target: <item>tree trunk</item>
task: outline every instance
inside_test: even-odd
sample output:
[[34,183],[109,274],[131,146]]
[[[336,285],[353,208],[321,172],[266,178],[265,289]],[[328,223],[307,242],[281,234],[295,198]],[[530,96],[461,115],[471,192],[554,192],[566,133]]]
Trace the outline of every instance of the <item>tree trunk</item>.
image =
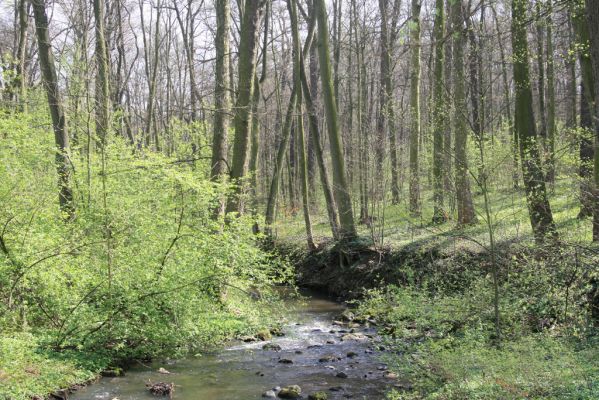
[[310,89],[308,85],[303,66],[300,69],[300,75],[304,98],[308,111],[310,136],[319,168],[320,172],[321,185],[323,189],[331,229],[334,239],[339,239],[339,220],[333,192],[331,188],[321,143],[321,138],[319,130],[317,110],[314,105]]
[[536,29],[537,51],[535,55],[537,62],[537,89],[539,109],[539,120],[540,120],[538,136],[539,136],[541,146],[539,150],[542,152],[541,163],[545,159],[545,155],[547,152],[547,125],[546,114],[545,91],[545,73],[544,38],[545,34],[544,27],[544,19],[542,18],[541,5],[540,0],[536,0],[535,4],[536,8]]
[[390,28],[388,25],[387,13],[392,12],[393,18],[398,14],[397,7],[399,1],[395,1],[394,10],[389,10],[388,4],[390,0],[379,0],[379,7],[381,18],[380,73],[380,109],[377,127],[379,134],[377,145],[380,147],[378,165],[382,165],[383,150],[385,147],[386,140],[385,129],[387,128],[389,140],[389,147],[391,166],[391,184],[392,204],[399,204],[399,194],[398,169],[395,119],[393,101],[393,85],[392,78],[391,63],[393,44],[392,40],[394,35],[388,30],[396,28],[393,24]]
[[513,68],[515,89],[515,129],[519,139],[521,163],[528,207],[533,233],[537,241],[542,241],[549,237],[557,237],[556,231],[549,202],[547,198],[544,175],[542,169],[538,146],[536,128],[533,109],[533,101],[529,69],[529,54],[526,29],[527,19],[528,0],[512,0],[512,45],[514,57]]
[[566,111],[566,118],[565,125],[567,128],[574,129],[577,125],[577,114],[576,116],[577,108],[577,88],[576,65],[576,51],[575,47],[576,39],[576,30],[574,26],[574,17],[571,9],[568,9],[568,42],[571,46],[567,49],[568,53],[565,64],[567,73],[567,79],[566,83],[567,87],[566,102],[567,102]]
[[[216,54],[215,65],[215,90],[214,97],[215,110],[213,122],[213,135],[210,176],[213,181],[220,181],[224,179],[228,171],[227,160],[227,135],[229,124],[230,101],[229,88],[230,84],[229,80],[230,74],[229,54],[230,50],[229,38],[230,22],[230,5],[229,0],[217,0],[216,5],[217,25],[215,43]],[[215,212],[216,217],[224,214],[225,201],[221,201]]]
[[318,45],[320,64],[320,72],[322,84],[322,90],[329,138],[333,175],[333,183],[336,203],[338,207],[338,211],[340,222],[340,240],[350,240],[357,236],[354,222],[350,189],[347,183],[347,177],[346,173],[342,139],[339,131],[337,109],[333,86],[329,49],[328,26],[325,3],[324,0],[314,0],[316,14],[318,25]]
[[500,28],[496,10],[495,7],[491,7],[493,13],[496,31],[498,38],[498,45],[500,53],[501,69],[503,91],[508,128],[509,138],[512,148],[512,157],[513,162],[512,169],[512,185],[514,189],[519,189],[519,175],[518,171],[519,167],[519,150],[518,140],[514,129],[512,113],[512,108],[510,96],[510,87],[508,77],[504,45],[504,39]]
[[[309,62],[310,90],[315,101],[318,99],[318,70],[317,49],[317,45],[314,41],[310,49]],[[308,170],[310,193],[316,193],[316,177],[318,165],[316,159],[316,154],[311,135],[312,135],[311,130],[309,130],[308,149]],[[317,204],[314,195],[311,199],[314,208]],[[314,19],[314,14],[313,7],[311,7],[311,18]]]
[[596,1],[586,0],[586,13],[588,20],[590,39],[590,50],[592,62],[594,78],[594,106],[595,112],[593,113],[595,134],[594,141],[594,160],[593,165],[594,169],[593,178],[593,241],[599,241],[599,101],[596,100],[599,96],[599,5]]
[[546,146],[547,156],[546,162],[547,166],[547,170],[546,177],[548,182],[553,185],[555,181],[555,145],[556,123],[555,75],[554,64],[553,31],[553,22],[552,15],[553,9],[552,4],[552,0],[547,1],[548,12],[546,22],[546,42],[547,64],[547,142]]
[[585,86],[585,81],[581,80],[581,92],[583,94],[580,98],[580,115],[579,150],[579,166],[580,188],[580,210],[577,217],[581,219],[586,218],[593,215],[593,195],[592,191],[593,167],[593,157],[594,153],[593,144],[593,124],[591,111],[591,107],[588,96],[584,94],[588,90]]
[[55,159],[58,176],[59,196],[59,205],[65,219],[72,220],[75,215],[73,200],[73,195],[70,184],[71,176],[71,171],[69,159],[69,139],[65,114],[63,108],[54,59],[48,28],[48,20],[45,8],[44,0],[32,0],[39,52],[38,56],[44,84],[46,91],[52,122],[55,137],[56,151]]
[[[454,81],[453,60],[452,56],[453,52],[453,42],[452,37],[447,37],[444,42],[444,53],[445,57],[444,68],[444,86],[445,94],[444,103],[446,107],[446,111],[448,118],[444,128],[444,147],[443,151],[444,155],[444,191],[449,195],[447,199],[449,210],[452,213],[455,209],[454,181],[453,170],[453,166],[454,162],[453,157],[452,131],[451,116],[453,113],[453,103],[449,94]],[[451,0],[446,0],[445,4],[447,27],[451,22]]]
[[272,235],[272,226],[275,222],[277,202],[281,177],[283,170],[283,164],[285,160],[285,155],[288,148],[293,118],[293,112],[295,111],[297,102],[297,93],[298,89],[295,83],[294,84],[287,109],[281,137],[276,156],[275,164],[268,197],[265,218],[266,231],[268,235]]
[[95,115],[96,113],[96,135],[103,148],[106,144],[107,133],[109,129],[109,120],[110,122],[109,111],[110,92],[109,85],[108,54],[105,37],[104,22],[104,0],[93,0],[93,4],[95,24],[95,41],[96,43],[95,54],[98,71],[98,75],[96,78]]
[[228,199],[226,211],[243,213],[244,209],[243,193],[246,183],[243,181],[246,177],[248,169],[251,138],[250,131],[252,117],[251,106],[253,95],[256,64],[256,52],[263,4],[264,0],[246,0],[241,25],[239,48],[237,97],[235,106],[234,123],[235,133],[233,147],[233,156],[231,166],[230,177],[236,186],[232,194]]
[[434,210],[432,219],[433,223],[444,223],[447,219],[447,215],[444,209],[444,137],[445,133],[444,129],[447,124],[447,116],[445,103],[444,82],[444,45],[443,40],[445,33],[444,6],[444,0],[436,0],[435,5],[435,15],[433,32],[435,49],[435,55],[433,91],[433,171],[433,191]]
[[[156,86],[159,62],[160,36],[160,28],[161,2],[158,0],[156,8],[156,17],[154,33],[154,46],[152,54],[148,49],[145,32],[143,35],[144,39],[144,46],[146,58],[146,73],[148,80],[149,89],[146,113],[144,125],[145,146],[149,148],[151,144],[152,137],[154,137],[155,149],[159,150],[158,134],[155,123],[155,108]],[[144,26],[143,15],[143,4],[140,4],[140,12],[142,27]]]
[[[582,6],[582,2],[572,4],[571,15],[576,38],[576,45],[581,73],[580,127],[593,131],[594,123],[594,115],[595,111],[593,107],[595,99],[595,93],[594,88],[595,80],[590,52],[585,50],[590,48],[590,32],[588,24],[584,14],[585,11]],[[584,217],[594,215],[593,208],[593,161],[595,149],[594,150],[593,139],[594,134],[588,135],[588,131],[581,132],[580,143],[580,168],[579,172],[582,178],[581,187],[581,209],[579,213],[579,217]]]
[[421,73],[420,62],[420,22],[421,0],[412,0],[411,15],[410,44],[410,109],[409,113],[410,123],[409,146],[409,169],[410,173],[409,196],[409,207],[410,213],[414,216],[419,216],[421,212],[420,207],[419,159],[420,119],[420,77]]
[[19,95],[20,111],[27,112],[26,67],[27,40],[28,34],[28,0],[19,0],[19,44],[17,56],[19,64],[18,63],[17,77],[19,88]]
[[454,68],[454,106],[455,120],[454,124],[455,128],[455,156],[456,194],[458,217],[458,225],[466,225],[476,222],[476,217],[472,200],[467,154],[467,144],[468,130],[466,120],[467,107],[466,103],[464,63],[464,54],[463,50],[465,43],[463,8],[462,1],[458,0],[453,3],[451,12],[452,22],[452,27],[454,31],[454,52],[453,56]]

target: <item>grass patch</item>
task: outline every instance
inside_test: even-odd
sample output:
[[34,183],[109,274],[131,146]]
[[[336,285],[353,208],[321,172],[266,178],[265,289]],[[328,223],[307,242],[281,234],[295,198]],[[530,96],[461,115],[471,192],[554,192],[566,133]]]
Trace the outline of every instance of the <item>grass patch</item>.
[[0,336],[0,399],[7,400],[20,400],[36,398],[44,398],[49,393],[62,389],[67,389],[77,384],[83,383],[95,378],[100,371],[106,367],[108,360],[100,357],[92,358],[88,355],[84,362],[75,355],[61,354],[41,351],[37,340],[32,334],[20,333],[10,336]]
[[387,344],[393,351],[385,357],[390,366],[403,379],[410,380],[414,390],[406,391],[395,390],[388,394],[391,399],[599,399],[599,355],[598,338],[591,333],[560,326],[533,332],[525,318],[515,319],[507,305],[512,299],[505,299],[502,305],[506,311],[502,320],[506,333],[501,343],[496,347],[492,338],[492,311],[484,288],[478,286],[463,294],[431,297],[422,290],[393,287],[372,291],[358,309],[361,314],[376,318],[383,327],[381,331],[386,334]]

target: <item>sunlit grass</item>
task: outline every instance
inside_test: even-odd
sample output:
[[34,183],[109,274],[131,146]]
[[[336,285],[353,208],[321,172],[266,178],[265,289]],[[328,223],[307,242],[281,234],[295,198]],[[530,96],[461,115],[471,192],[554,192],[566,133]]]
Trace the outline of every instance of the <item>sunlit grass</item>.
[[[408,210],[407,197],[407,187],[403,188],[401,204],[393,205],[387,200],[376,205],[372,214],[375,218],[372,228],[360,223],[357,224],[359,234],[366,237],[376,238],[376,243],[394,247],[399,247],[418,242],[436,241],[442,250],[466,246],[473,251],[483,250],[481,245],[488,246],[488,231],[484,215],[484,201],[481,191],[473,186],[472,192],[478,219],[477,224],[459,228],[456,224],[456,213],[448,205],[447,209],[450,219],[446,223],[438,225],[432,224],[432,190],[426,185],[421,192],[422,206],[422,214],[419,218],[411,216]],[[532,240],[532,232],[528,214],[524,190],[503,186],[490,188],[490,199],[491,219],[497,243]],[[577,219],[579,208],[579,192],[577,178],[562,176],[557,180],[554,189],[549,191],[549,200],[552,208],[553,216],[561,238],[565,242],[590,242],[592,235],[591,219]],[[301,211],[294,216],[287,214],[280,215],[274,230],[280,240],[295,240],[305,237],[305,226]],[[318,206],[312,209],[313,229],[318,240],[325,240],[331,237],[325,205],[319,201]],[[354,210],[357,215],[357,203]]]

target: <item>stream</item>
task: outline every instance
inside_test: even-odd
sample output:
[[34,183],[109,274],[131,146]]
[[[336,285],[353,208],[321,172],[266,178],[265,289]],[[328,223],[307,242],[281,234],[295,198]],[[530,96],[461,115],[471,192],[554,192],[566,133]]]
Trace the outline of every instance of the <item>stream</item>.
[[[190,357],[178,360],[140,365],[128,370],[123,377],[105,378],[74,393],[69,399],[76,400],[130,400],[160,398],[152,395],[145,387],[146,382],[171,382],[176,385],[172,399],[183,400],[254,400],[267,398],[277,392],[277,388],[293,385],[300,385],[302,399],[317,391],[327,392],[328,399],[342,399],[346,398],[375,400],[384,398],[384,393],[396,382],[386,370],[386,366],[380,359],[381,353],[375,349],[378,338],[374,329],[364,326],[350,328],[347,324],[341,325],[334,319],[345,309],[343,305],[312,293],[304,293],[303,299],[292,298],[285,301],[290,310],[289,322],[283,329],[284,335],[265,342],[233,342],[220,350],[197,357]],[[268,342],[281,347],[280,351],[262,349]],[[159,368],[165,368],[170,374],[158,373]]]

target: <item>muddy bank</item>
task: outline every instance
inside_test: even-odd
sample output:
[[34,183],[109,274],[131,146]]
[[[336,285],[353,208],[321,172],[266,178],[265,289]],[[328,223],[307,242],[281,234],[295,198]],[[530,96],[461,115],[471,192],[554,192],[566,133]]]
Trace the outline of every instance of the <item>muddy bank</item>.
[[279,242],[271,244],[273,250],[282,257],[288,260],[295,268],[297,285],[331,295],[341,299],[358,299],[366,290],[391,284],[419,286],[425,280],[429,282],[436,276],[443,277],[445,288],[453,286],[457,288],[487,272],[489,265],[487,254],[483,252],[477,252],[464,248],[451,252],[441,251],[437,245],[428,243],[410,245],[399,248],[376,248],[364,242],[356,242],[347,244],[331,243],[324,243],[315,251],[309,252],[302,245],[286,242]]

